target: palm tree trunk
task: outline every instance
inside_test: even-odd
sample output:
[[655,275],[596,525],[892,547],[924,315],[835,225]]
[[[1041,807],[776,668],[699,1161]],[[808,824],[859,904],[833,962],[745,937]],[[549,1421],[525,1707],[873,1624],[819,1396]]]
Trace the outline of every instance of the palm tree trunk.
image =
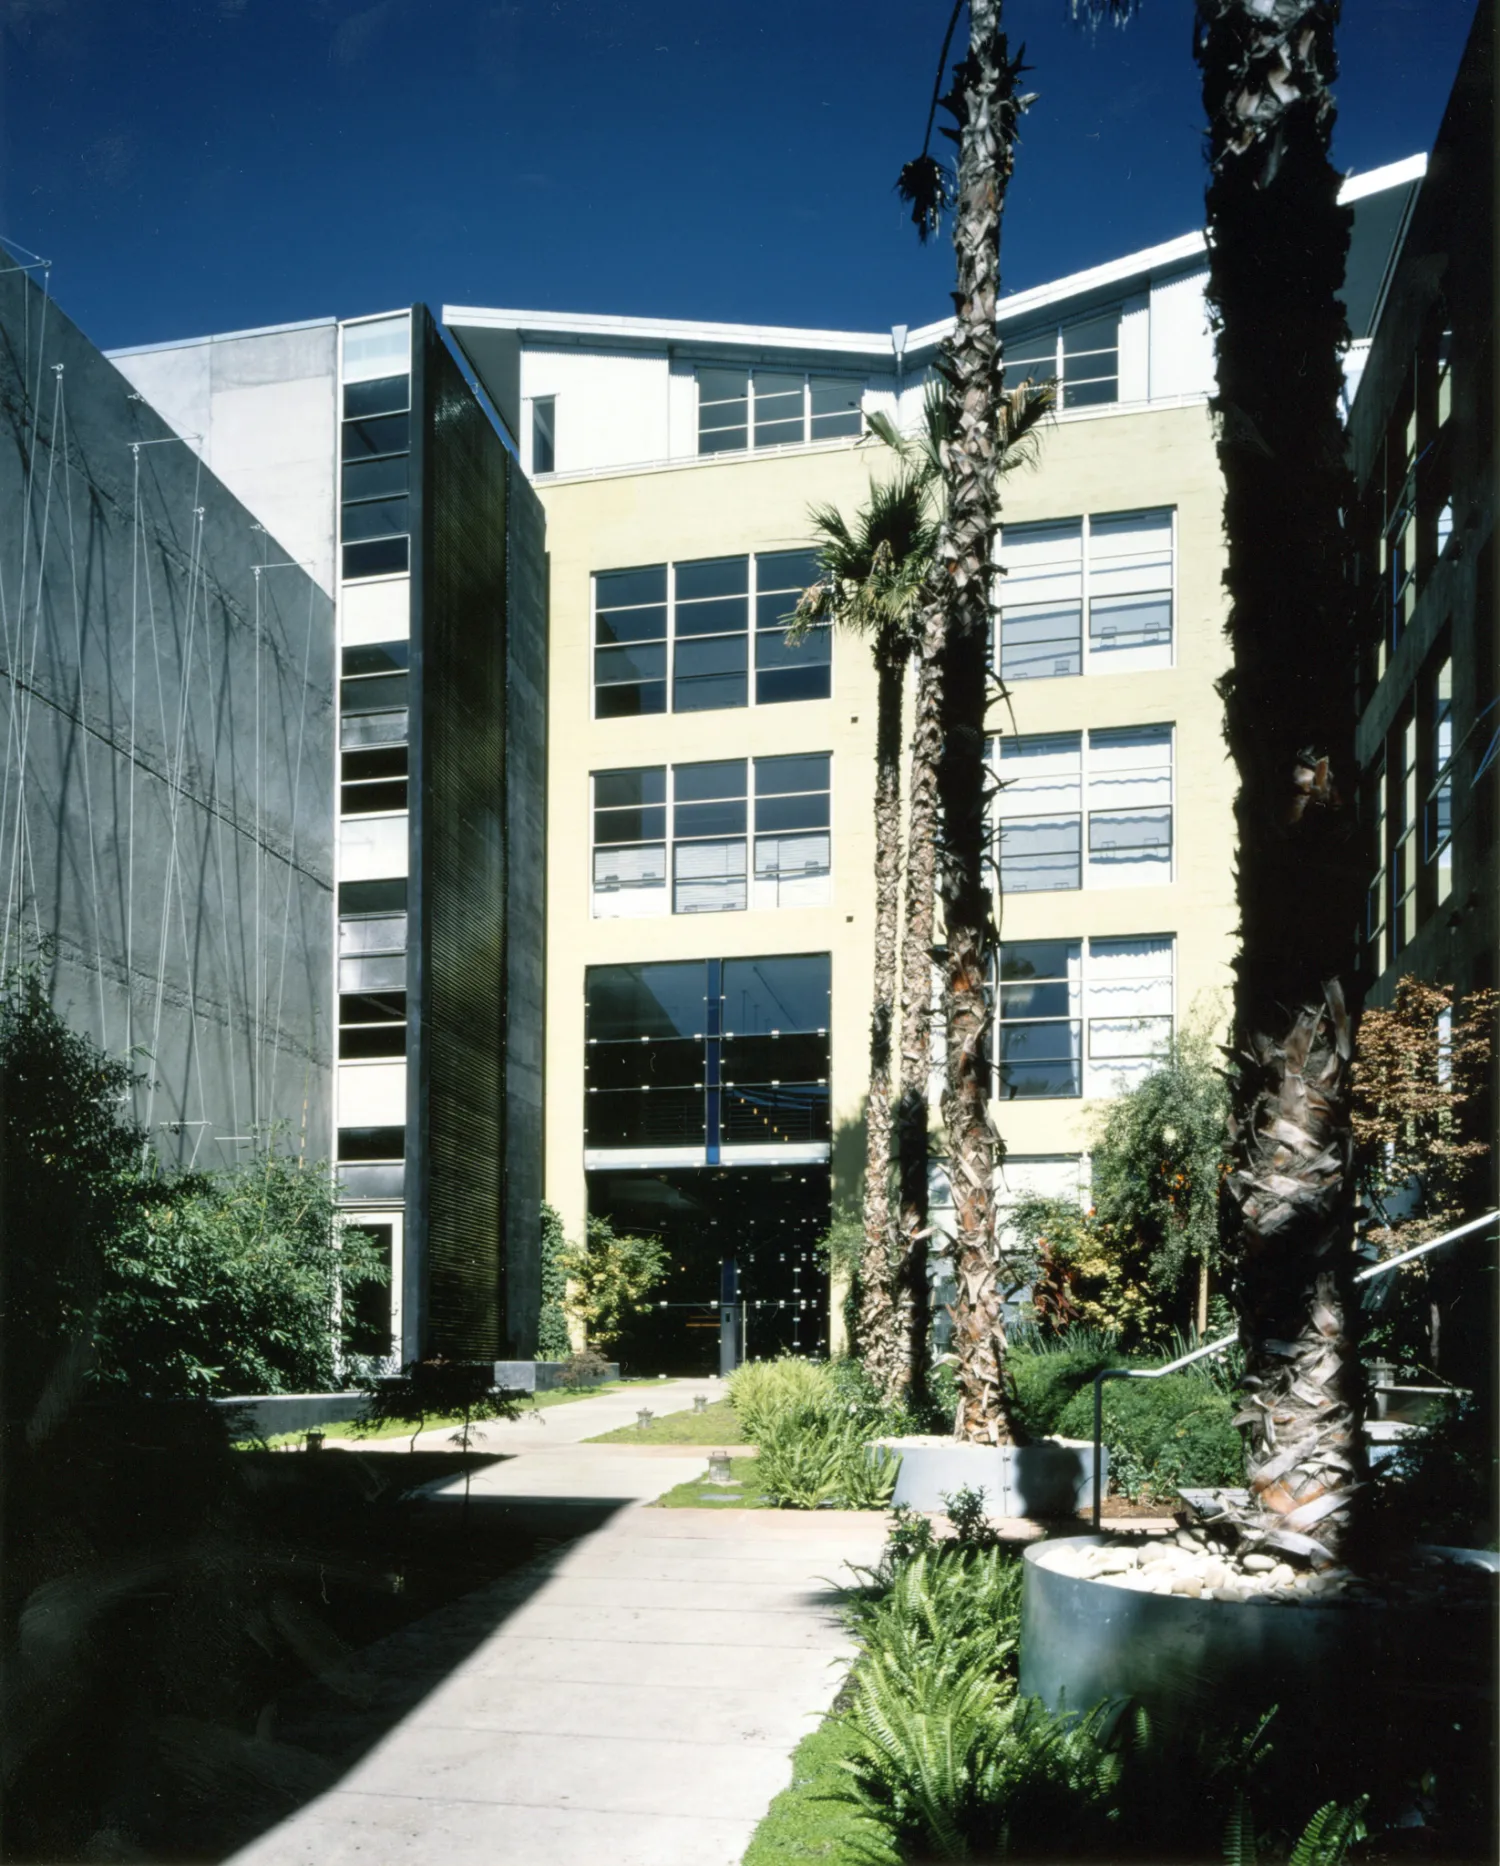
[[1349,1102],[1356,930],[1363,892],[1360,840],[1338,793],[1354,783],[1354,631],[1343,518],[1353,504],[1338,410],[1346,320],[1339,300],[1351,214],[1338,204],[1339,177],[1329,162],[1338,0],[1199,0],[1196,46],[1209,122],[1210,298],[1218,325],[1218,452],[1224,479],[1233,672],[1223,681],[1227,736],[1241,775],[1236,805],[1241,949],[1236,965],[1232,1146],[1226,1226],[1246,1368],[1243,1412],[1253,1506],[1244,1524],[1252,1537],[1318,1559],[1340,1550],[1360,1472],[1359,1383],[1353,1336],[1353,1192]]
[[995,1136],[990,1120],[990,976],[997,940],[983,865],[986,847],[985,727],[991,658],[991,588],[1001,443],[1001,356],[996,328],[1001,210],[1012,167],[1018,61],[1011,62],[1000,26],[1000,0],[970,0],[970,47],[945,106],[957,120],[960,150],[954,238],[957,255],[956,327],[943,361],[950,437],[945,462],[946,509],[938,556],[947,613],[943,651],[942,750],[937,780],[944,824],[939,866],[945,937],[946,1080],[943,1106],[955,1216],[954,1346],[959,1392],[954,1436],[986,1444],[1015,1442],[1004,1376],[1005,1342],[993,1212]]
[[902,954],[902,1022],[900,1079],[896,1112],[899,1198],[895,1258],[897,1358],[891,1370],[889,1397],[925,1398],[928,1346],[929,1083],[931,1072],[932,979],[938,815],[937,771],[942,749],[942,655],[947,611],[941,599],[926,604],[919,647],[909,770],[905,909]]
[[857,1347],[868,1374],[885,1388],[896,1353],[891,1241],[891,1051],[898,963],[901,849],[900,832],[900,747],[905,654],[884,645],[876,651],[877,695],[875,799],[875,935],[869,1083],[866,1113],[866,1155],[863,1203],[864,1242],[861,1260]]

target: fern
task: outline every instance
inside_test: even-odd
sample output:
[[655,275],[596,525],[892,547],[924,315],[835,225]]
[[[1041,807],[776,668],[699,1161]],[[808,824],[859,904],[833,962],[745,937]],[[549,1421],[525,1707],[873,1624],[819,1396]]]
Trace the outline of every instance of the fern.
[[1296,1843],[1288,1866],[1340,1866],[1353,1843],[1364,1836],[1363,1814],[1369,1800],[1368,1796],[1362,1796],[1350,1804],[1327,1803],[1314,1814]]

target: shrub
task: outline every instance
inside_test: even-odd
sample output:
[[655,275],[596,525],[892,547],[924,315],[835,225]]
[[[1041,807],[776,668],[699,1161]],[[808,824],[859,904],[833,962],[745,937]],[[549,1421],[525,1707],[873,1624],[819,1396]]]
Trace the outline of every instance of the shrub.
[[1062,1336],[1034,1340],[1013,1347],[1006,1364],[1014,1385],[1014,1403],[1016,1420],[1029,1435],[1037,1436],[1058,1435],[1063,1414],[1076,1393],[1091,1386],[1094,1375],[1103,1368],[1121,1365],[1124,1358],[1117,1341],[1109,1335],[1089,1330],[1070,1330]]
[[394,1421],[414,1427],[410,1450],[415,1450],[415,1441],[429,1418],[456,1418],[462,1422],[453,1440],[467,1453],[473,1425],[485,1420],[512,1419],[519,1415],[519,1397],[494,1388],[492,1364],[450,1361],[439,1356],[406,1364],[399,1375],[375,1378],[367,1388],[368,1402],[360,1423],[371,1426]]
[[267,1151],[254,1163],[228,1172],[137,1183],[126,1222],[100,1240],[105,1271],[95,1326],[100,1381],[158,1398],[326,1390],[338,1384],[341,1360],[338,1316],[346,1342],[354,1323],[354,1306],[338,1300],[367,1282],[385,1282],[389,1273],[365,1232],[341,1224],[335,1186],[326,1166]]
[[[1207,1381],[1175,1373],[1155,1380],[1110,1383],[1103,1389],[1103,1437],[1111,1452],[1113,1477],[1120,1489],[1137,1498],[1171,1496],[1180,1486],[1231,1487],[1244,1483],[1243,1442],[1233,1422],[1233,1403]],[[1074,1394],[1058,1421],[1061,1436],[1089,1439],[1093,1431],[1093,1393],[1091,1385]]]
[[566,1242],[561,1217],[550,1204],[543,1202],[540,1209],[540,1306],[536,1359],[541,1360],[564,1360],[572,1351],[566,1316],[567,1276],[563,1264]]
[[566,1313],[582,1326],[588,1345],[602,1350],[617,1344],[629,1314],[662,1279],[666,1271],[666,1253],[659,1239],[617,1234],[607,1219],[592,1216],[587,1222],[584,1243],[564,1245],[557,1258],[568,1287]]
[[784,1411],[824,1407],[834,1396],[833,1380],[827,1363],[816,1363],[797,1356],[783,1356],[773,1361],[747,1361],[731,1375],[728,1384],[729,1397],[747,1437],[757,1444],[773,1416]]

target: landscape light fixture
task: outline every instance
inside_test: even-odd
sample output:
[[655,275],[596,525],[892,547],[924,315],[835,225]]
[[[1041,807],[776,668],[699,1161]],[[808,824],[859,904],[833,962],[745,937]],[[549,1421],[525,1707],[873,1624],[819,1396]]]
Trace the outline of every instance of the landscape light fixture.
[[719,1485],[727,1485],[731,1483],[731,1461],[727,1450],[716,1450],[710,1453],[708,1464],[708,1482]]

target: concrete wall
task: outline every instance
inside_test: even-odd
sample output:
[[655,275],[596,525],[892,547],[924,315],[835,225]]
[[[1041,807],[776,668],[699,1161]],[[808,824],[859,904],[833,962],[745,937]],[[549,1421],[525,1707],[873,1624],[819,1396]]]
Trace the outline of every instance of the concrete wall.
[[284,554],[305,563],[322,590],[333,591],[336,433],[337,323],[332,320],[112,352],[110,359],[180,435],[201,437],[192,444],[205,463],[285,548]]
[[39,960],[59,1011],[113,1054],[133,1054],[145,1073],[132,1110],[166,1157],[212,1168],[247,1157],[250,1137],[278,1126],[284,1144],[321,1158],[329,1152],[332,991],[332,618],[329,600],[301,569],[254,570],[288,555],[126,380],[21,273],[0,278],[0,547],[9,618],[0,652],[0,699],[5,747],[0,792],[0,937],[5,965]]

